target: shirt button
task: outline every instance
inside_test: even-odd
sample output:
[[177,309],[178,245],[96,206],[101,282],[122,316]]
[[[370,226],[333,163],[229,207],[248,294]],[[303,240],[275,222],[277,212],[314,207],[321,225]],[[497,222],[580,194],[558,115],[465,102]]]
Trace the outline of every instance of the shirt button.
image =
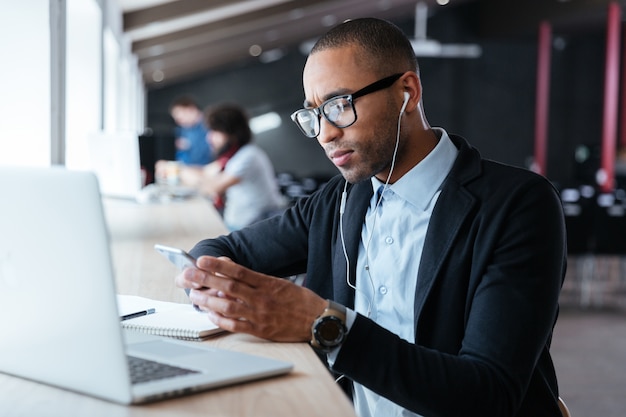
[[387,294],[388,290],[385,286],[381,286],[379,289],[380,294],[385,295]]
[[394,239],[391,237],[389,236],[385,238],[385,242],[390,245],[394,242]]

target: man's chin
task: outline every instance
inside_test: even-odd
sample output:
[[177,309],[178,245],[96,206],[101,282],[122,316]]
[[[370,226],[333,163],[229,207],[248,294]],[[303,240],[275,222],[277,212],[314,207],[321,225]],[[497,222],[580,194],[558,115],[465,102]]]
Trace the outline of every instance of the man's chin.
[[359,174],[359,173],[344,169],[339,169],[339,170],[341,174],[348,183],[354,184],[368,180],[371,178],[371,175],[367,175]]

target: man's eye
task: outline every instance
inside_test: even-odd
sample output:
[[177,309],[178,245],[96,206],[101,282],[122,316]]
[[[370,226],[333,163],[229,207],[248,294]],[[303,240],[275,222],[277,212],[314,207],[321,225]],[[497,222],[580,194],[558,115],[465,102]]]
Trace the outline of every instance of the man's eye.
[[339,99],[341,100],[334,101],[326,106],[326,114],[330,120],[337,120],[346,109],[349,108],[349,102],[344,99]]

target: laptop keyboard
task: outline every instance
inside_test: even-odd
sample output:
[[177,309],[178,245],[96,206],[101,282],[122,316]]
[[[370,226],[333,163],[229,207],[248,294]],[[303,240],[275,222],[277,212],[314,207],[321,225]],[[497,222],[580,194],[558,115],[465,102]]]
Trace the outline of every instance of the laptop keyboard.
[[196,373],[200,373],[199,371],[173,366],[158,362],[127,355],[131,377],[131,380],[133,384],[159,380],[172,377]]

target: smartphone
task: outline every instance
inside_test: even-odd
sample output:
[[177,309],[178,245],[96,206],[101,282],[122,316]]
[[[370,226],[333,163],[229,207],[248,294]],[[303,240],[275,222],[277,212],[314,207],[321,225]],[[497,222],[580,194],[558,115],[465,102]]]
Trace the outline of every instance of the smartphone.
[[[188,267],[192,268],[196,268],[196,259],[189,254],[185,251],[181,249],[167,246],[159,244],[155,244],[154,248],[165,257],[175,265],[178,269],[182,271],[183,269]],[[195,304],[193,304],[194,309],[199,312],[204,312]],[[188,296],[190,291],[190,290],[186,287],[185,291]]]
[[181,271],[185,268],[189,267],[196,268],[196,259],[182,249],[167,246],[159,244],[155,244],[154,248],[176,266]]

